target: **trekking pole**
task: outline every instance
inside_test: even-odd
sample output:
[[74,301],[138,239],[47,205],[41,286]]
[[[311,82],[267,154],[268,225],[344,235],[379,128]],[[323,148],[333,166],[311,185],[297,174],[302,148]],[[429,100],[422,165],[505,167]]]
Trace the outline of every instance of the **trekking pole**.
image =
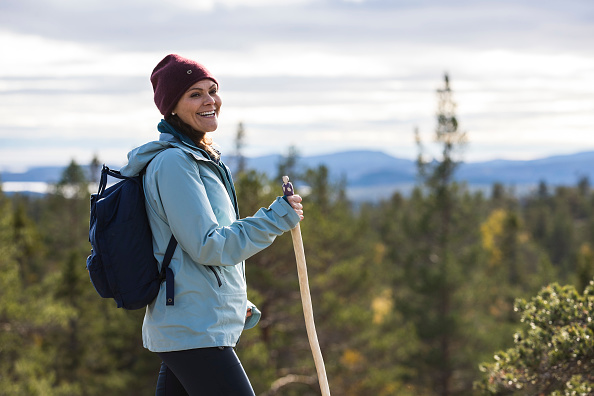
[[[309,343],[313,356],[321,392],[323,396],[330,396],[330,392],[324,363],[315,327],[311,297],[309,286],[304,249],[299,222],[291,231],[297,266],[300,290],[301,297]],[[283,176],[283,191],[285,196],[290,196],[294,194],[293,187],[289,180],[288,176]]]

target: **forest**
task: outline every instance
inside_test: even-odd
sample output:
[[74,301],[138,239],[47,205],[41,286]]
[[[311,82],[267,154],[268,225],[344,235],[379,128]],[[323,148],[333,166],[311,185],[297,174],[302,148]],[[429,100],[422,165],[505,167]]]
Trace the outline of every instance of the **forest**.
[[[240,167],[234,175],[242,217],[250,215],[280,194],[280,175],[290,174],[297,192],[307,185],[305,220],[301,223],[317,330],[333,395],[594,395],[594,195],[586,178],[577,180],[575,186],[549,186],[543,181],[533,193],[518,197],[509,186],[494,184],[489,194],[472,190],[453,178],[468,137],[459,128],[447,75],[439,92],[435,139],[441,148],[441,157],[425,162],[419,140],[418,184],[410,195],[395,194],[380,203],[354,205],[347,199],[343,183],[330,180],[328,168],[296,169],[294,149],[279,166],[277,179]],[[142,347],[141,328],[144,310],[129,311],[117,309],[113,300],[99,298],[90,281],[84,264],[89,253],[89,184],[94,177],[73,160],[51,192],[42,196],[0,193],[0,395],[154,395],[160,359]],[[271,247],[247,260],[248,297],[263,313],[258,327],[245,331],[236,349],[257,395],[307,396],[320,394],[313,361],[306,334],[291,237],[285,233]]]

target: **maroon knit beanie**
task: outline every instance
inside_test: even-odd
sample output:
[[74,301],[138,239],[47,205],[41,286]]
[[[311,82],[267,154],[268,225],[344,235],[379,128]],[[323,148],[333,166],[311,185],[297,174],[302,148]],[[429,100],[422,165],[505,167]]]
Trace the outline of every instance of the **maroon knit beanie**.
[[183,94],[193,85],[197,82],[204,79],[210,79],[218,85],[217,81],[209,71],[204,66],[197,62],[180,56],[175,54],[170,54],[160,61],[151,74],[151,80],[154,92],[154,100],[157,107],[166,118],[170,116],[177,103]]

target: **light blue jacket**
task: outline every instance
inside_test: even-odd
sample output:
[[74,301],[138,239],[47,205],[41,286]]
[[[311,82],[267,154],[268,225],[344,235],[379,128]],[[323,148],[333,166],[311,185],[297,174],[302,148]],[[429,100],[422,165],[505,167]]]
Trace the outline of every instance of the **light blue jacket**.
[[[235,346],[243,330],[255,326],[261,314],[247,299],[244,260],[270,245],[276,237],[293,228],[299,221],[299,217],[287,202],[279,196],[268,209],[262,208],[254,216],[239,219],[234,188],[228,168],[222,164],[211,161],[206,153],[192,145],[182,142],[169,133],[161,133],[160,140],[148,143],[131,151],[128,155],[128,164],[121,169],[122,174],[129,176],[138,174],[148,164],[143,178],[147,212],[153,235],[154,256],[161,262],[171,235],[175,235],[178,244],[170,264],[175,276],[175,303],[172,307],[165,304],[165,282],[161,286],[158,296],[147,308],[142,329],[144,347],[155,352],[161,352],[219,346]],[[253,315],[246,321],[247,306],[252,308]]]

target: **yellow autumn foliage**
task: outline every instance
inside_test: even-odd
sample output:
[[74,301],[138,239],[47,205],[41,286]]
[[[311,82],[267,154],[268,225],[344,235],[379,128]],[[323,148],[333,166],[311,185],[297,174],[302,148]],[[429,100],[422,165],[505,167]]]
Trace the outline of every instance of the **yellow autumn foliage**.
[[504,228],[504,222],[507,216],[506,210],[502,209],[498,209],[493,211],[486,221],[481,224],[480,228],[482,245],[485,250],[490,253],[490,257],[489,264],[493,265],[501,261],[502,252],[497,243],[498,238],[503,234]]
[[382,323],[387,315],[392,311],[393,305],[392,293],[390,289],[385,289],[380,296],[375,297],[372,302],[371,306],[373,314],[373,323],[378,325]]
[[363,355],[359,352],[353,349],[346,349],[343,353],[341,358],[341,362],[342,364],[351,368],[361,363],[364,359]]

